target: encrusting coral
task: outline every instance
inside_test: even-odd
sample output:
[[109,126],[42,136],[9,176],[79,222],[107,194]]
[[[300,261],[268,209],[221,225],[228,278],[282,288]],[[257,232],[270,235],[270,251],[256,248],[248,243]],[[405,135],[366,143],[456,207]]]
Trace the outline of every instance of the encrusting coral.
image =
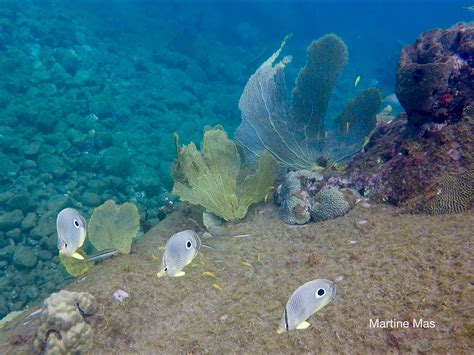
[[[288,38],[284,39],[279,49],[259,67],[249,79],[244,89],[239,102],[242,120],[235,133],[235,139],[243,148],[246,160],[252,162],[266,150],[270,152],[281,166],[294,170],[318,170],[322,167],[318,163],[323,155],[325,160],[338,160],[353,153],[359,149],[365,136],[374,128],[381,99],[376,89],[363,90],[356,99],[349,103],[336,121],[344,130],[337,130],[331,139],[327,139],[325,130],[327,109],[334,85],[347,62],[347,48],[343,41],[334,34],[328,34],[311,43],[308,49],[307,63],[299,72],[293,92],[293,101],[291,107],[287,101],[284,74],[284,68],[292,60],[289,56],[277,61]],[[358,145],[354,146],[356,140]]]
[[241,162],[235,143],[228,139],[226,132],[219,127],[205,130],[200,153],[194,143],[180,147],[177,140],[177,158],[173,171],[175,182],[172,193],[178,195],[181,199],[197,205],[203,206],[206,210],[228,221],[241,219],[245,216],[250,205],[265,199],[272,187],[274,178],[279,166],[274,158],[268,153],[264,153],[260,158],[255,174],[247,175],[242,182],[239,178]]
[[74,354],[87,351],[92,343],[93,335],[93,331],[91,326],[85,322],[84,318],[88,316],[93,315],[96,311],[96,300],[91,294],[84,292],[71,292],[62,290],[58,293],[54,293],[44,301],[41,313],[41,323],[38,329],[36,337],[34,341],[34,350],[39,353],[52,354]]

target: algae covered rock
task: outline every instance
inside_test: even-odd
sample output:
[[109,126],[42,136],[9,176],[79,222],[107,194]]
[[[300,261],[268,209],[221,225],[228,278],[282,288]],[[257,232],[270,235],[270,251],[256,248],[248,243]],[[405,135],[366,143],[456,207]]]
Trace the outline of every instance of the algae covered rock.
[[122,177],[127,176],[129,172],[131,164],[130,158],[128,154],[125,150],[118,147],[110,147],[105,150],[103,154],[102,163],[103,168],[106,173],[109,174]]
[[96,300],[91,294],[84,292],[71,292],[62,290],[58,293],[54,293],[44,301],[41,313],[41,323],[38,329],[36,337],[34,341],[34,348],[36,352],[48,354],[73,354],[88,351],[91,345],[93,338],[93,330],[91,326],[85,322],[85,317],[92,315],[96,312]]
[[95,209],[89,221],[88,234],[90,241],[97,250],[102,250],[111,248],[115,248],[120,252],[126,254],[130,253],[132,241],[136,236],[139,228],[140,221],[137,207],[133,204],[129,203],[125,203],[121,205],[117,205],[113,200],[109,200]]
[[29,269],[33,268],[37,265],[38,259],[35,253],[33,248],[26,246],[22,245],[18,245],[15,249],[13,257],[13,262],[16,267],[21,268],[25,268]]
[[269,153],[265,153],[260,157],[258,166],[254,174],[247,175],[243,181],[239,179],[241,161],[235,143],[228,139],[226,132],[218,127],[204,131],[204,136],[200,153],[194,143],[181,147],[177,141],[178,158],[175,164],[173,173],[175,181],[173,192],[183,200],[203,206],[206,210],[228,221],[241,219],[245,216],[250,205],[263,200],[270,190],[273,184],[273,180],[278,169],[278,164]]

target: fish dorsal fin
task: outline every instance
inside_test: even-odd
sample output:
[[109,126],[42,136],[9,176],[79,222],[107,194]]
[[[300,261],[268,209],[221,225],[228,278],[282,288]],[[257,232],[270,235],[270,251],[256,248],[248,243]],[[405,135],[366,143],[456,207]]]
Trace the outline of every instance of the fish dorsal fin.
[[180,271],[178,272],[173,276],[176,277],[180,277],[185,275],[185,272],[184,271]]
[[306,321],[303,321],[303,322],[299,324],[296,328],[296,329],[300,330],[308,328],[310,325],[310,323]]
[[84,257],[80,254],[76,252],[70,256],[79,260],[84,260]]

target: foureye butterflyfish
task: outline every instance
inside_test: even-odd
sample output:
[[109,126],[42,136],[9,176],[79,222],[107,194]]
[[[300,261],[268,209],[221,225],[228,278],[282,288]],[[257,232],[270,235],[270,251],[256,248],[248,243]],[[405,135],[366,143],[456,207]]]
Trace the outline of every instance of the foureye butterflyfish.
[[278,328],[276,333],[280,334],[286,331],[297,329],[305,329],[310,325],[306,320],[313,314],[321,309],[333,300],[336,294],[336,285],[332,281],[321,279],[317,279],[306,283],[296,289],[289,299],[286,305]]
[[78,211],[72,208],[65,208],[59,212],[56,221],[56,223],[58,238],[57,244],[60,254],[76,258],[81,260],[85,258],[76,251],[84,244],[86,236],[86,221],[80,214]]
[[184,276],[185,272],[181,270],[187,265],[190,264],[197,254],[201,246],[201,241],[197,233],[191,230],[184,230],[186,231],[179,232],[173,235],[166,243],[161,265],[160,269],[157,275],[159,277],[165,276],[174,277]]

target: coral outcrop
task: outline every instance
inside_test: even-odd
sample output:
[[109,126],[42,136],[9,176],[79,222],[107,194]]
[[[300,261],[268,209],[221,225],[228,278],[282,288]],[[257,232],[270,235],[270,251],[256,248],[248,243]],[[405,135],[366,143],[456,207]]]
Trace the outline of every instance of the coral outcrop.
[[321,221],[331,219],[342,216],[350,210],[361,196],[356,190],[345,188],[340,189],[338,188],[325,186],[325,179],[322,174],[305,170],[289,172],[286,176],[282,184],[277,191],[276,200],[280,207],[282,218],[286,224],[304,224],[310,221]]
[[84,292],[72,292],[61,290],[60,292],[54,293],[44,301],[41,313],[41,323],[34,341],[34,349],[37,353],[54,354],[73,354],[87,351],[92,343],[93,337],[93,329],[85,320],[86,317],[92,315],[96,312],[96,300],[91,294]]
[[439,29],[423,33],[414,45],[406,47],[402,50],[398,67],[396,89],[401,103],[406,111],[391,122],[381,122],[371,134],[369,143],[349,163],[345,172],[333,174],[328,181],[330,185],[340,187],[353,187],[375,201],[391,203],[401,207],[407,212],[436,214],[460,212],[470,207],[472,196],[472,174],[474,143],[474,81],[474,24],[458,24],[446,30]]
[[320,173],[313,172],[306,170],[299,170],[301,171],[290,172],[287,174],[283,183],[277,191],[277,203],[279,203],[281,208],[282,217],[285,223],[290,224],[304,224],[310,221],[311,217],[311,207],[310,194],[313,195],[321,188],[323,177]]
[[396,93],[400,102],[408,114],[408,121],[417,126],[432,122],[436,123],[455,122],[461,119],[464,108],[473,103],[474,99],[474,83],[472,79],[474,75],[474,23],[459,23],[447,29],[435,29],[421,34],[414,45],[405,46],[401,53],[397,71]]

